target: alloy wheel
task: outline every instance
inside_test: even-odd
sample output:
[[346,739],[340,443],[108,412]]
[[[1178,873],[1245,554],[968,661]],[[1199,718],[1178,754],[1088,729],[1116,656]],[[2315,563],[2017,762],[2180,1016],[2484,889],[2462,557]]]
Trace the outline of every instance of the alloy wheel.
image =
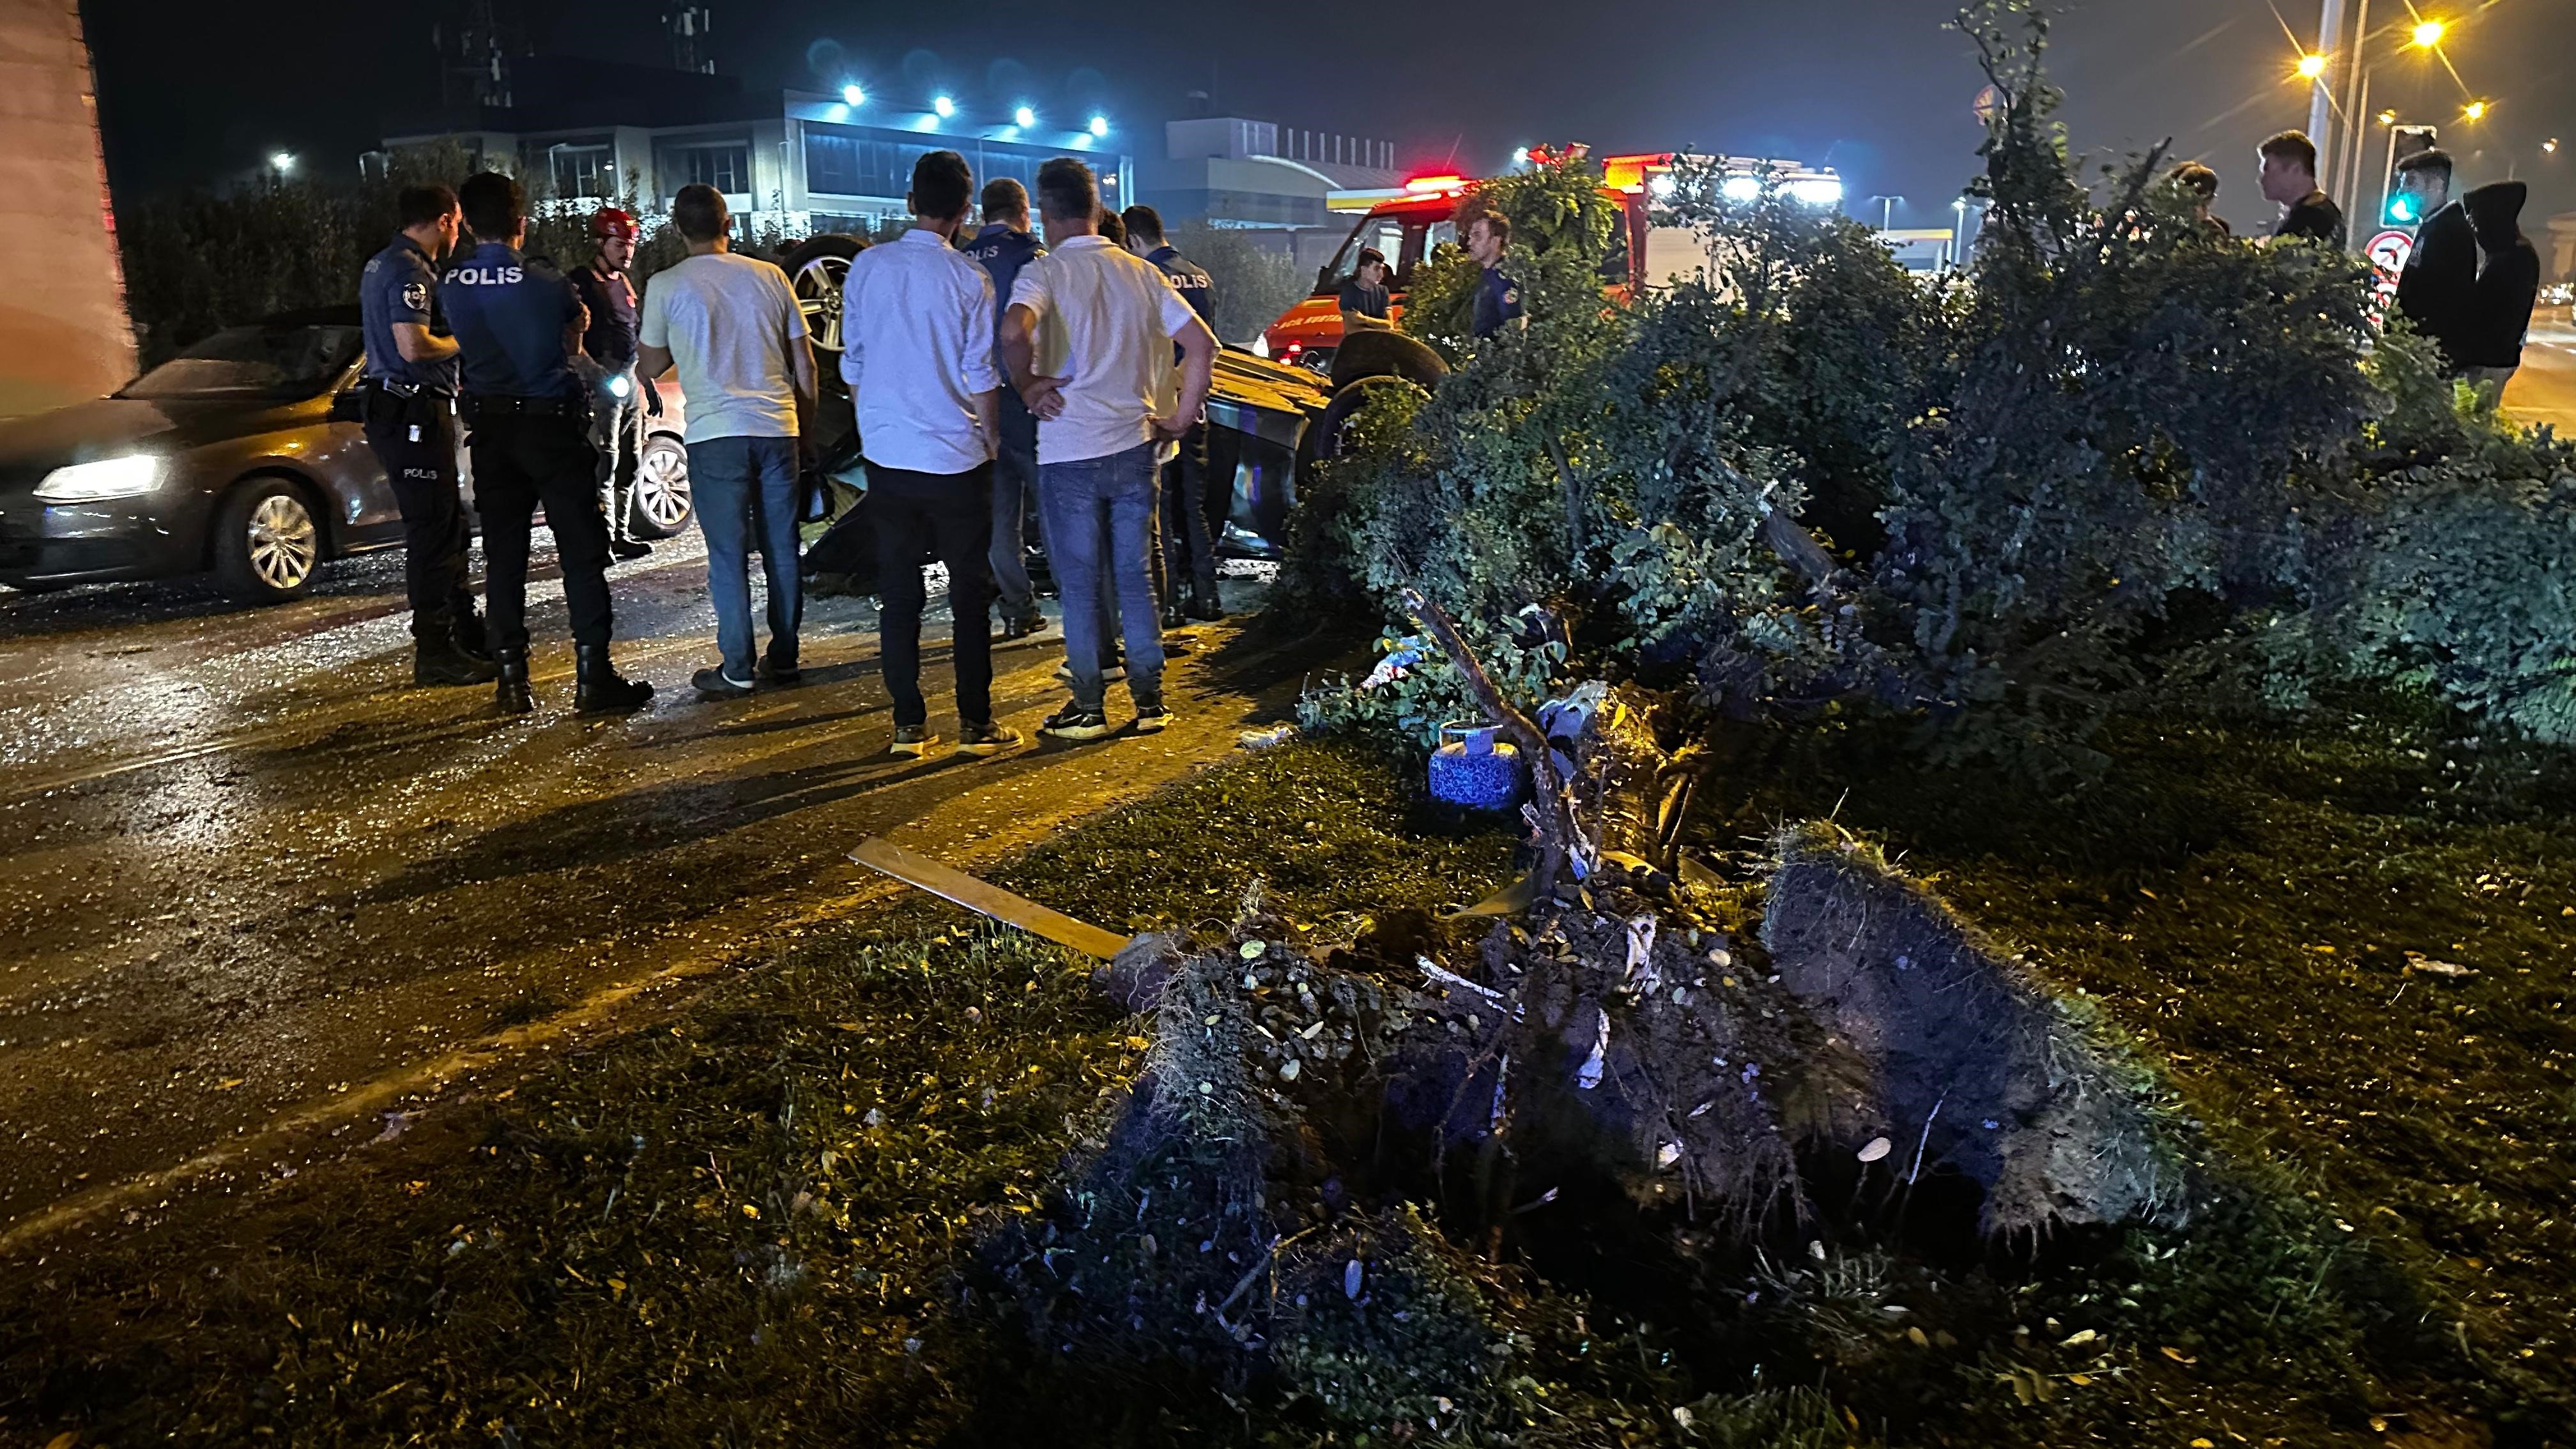
[[247,552],[251,567],[263,584],[282,592],[300,588],[310,577],[318,557],[318,527],[304,502],[292,494],[278,493],[261,499],[247,518]]

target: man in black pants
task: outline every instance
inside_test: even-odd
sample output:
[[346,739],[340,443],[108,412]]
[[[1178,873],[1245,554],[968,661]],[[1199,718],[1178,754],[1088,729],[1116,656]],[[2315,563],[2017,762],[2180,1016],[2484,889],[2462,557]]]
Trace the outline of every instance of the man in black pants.
[[844,284],[842,373],[853,399],[869,485],[868,503],[877,543],[882,668],[896,727],[890,754],[918,758],[935,743],[919,683],[919,629],[925,595],[919,558],[927,551],[948,569],[960,753],[988,756],[1022,743],[1022,735],[992,718],[989,605],[994,591],[988,564],[993,514],[993,462],[997,437],[994,286],[985,269],[951,244],[972,202],[972,173],[958,152],[935,150],[917,159],[908,200],[913,225],[897,239],[854,257]]
[[[1213,480],[1210,476],[1209,427],[1200,417],[1179,440],[1177,456],[1163,464],[1161,501],[1162,549],[1158,560],[1165,578],[1162,623],[1166,629],[1179,628],[1191,619],[1214,620],[1225,616],[1219,600],[1214,541],[1223,530],[1223,515],[1211,517]],[[1211,276],[1168,243],[1158,211],[1140,203],[1122,212],[1127,249],[1161,270],[1204,323],[1214,329],[1216,300]]]
[[413,617],[415,686],[458,685],[489,681],[495,674],[467,581],[468,528],[459,493],[454,416],[457,387],[457,344],[433,331],[437,296],[434,265],[455,247],[459,226],[458,200],[447,186],[404,187],[397,199],[399,236],[366,263],[360,284],[362,329],[366,355],[362,418],[367,440],[387,477],[405,525],[407,594]]
[[464,219],[479,243],[445,274],[441,291],[460,352],[461,376],[484,537],[490,622],[499,676],[496,699],[504,713],[526,714],[534,708],[528,669],[525,588],[533,513],[542,502],[556,546],[576,647],[576,709],[583,713],[633,710],[650,700],[652,685],[619,677],[610,662],[611,607],[604,574],[609,540],[598,497],[598,451],[589,440],[590,404],[568,361],[578,350],[588,316],[569,281],[549,264],[523,257],[524,193],[511,177],[487,171],[468,178],[458,192]]

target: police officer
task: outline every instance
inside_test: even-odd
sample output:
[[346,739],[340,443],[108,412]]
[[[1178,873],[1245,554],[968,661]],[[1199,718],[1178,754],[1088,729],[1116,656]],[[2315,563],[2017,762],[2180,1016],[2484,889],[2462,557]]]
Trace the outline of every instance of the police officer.
[[434,184],[403,188],[397,199],[398,236],[365,264],[360,290],[366,364],[361,396],[364,433],[390,484],[405,526],[407,590],[414,642],[414,684],[422,686],[465,685],[496,677],[467,581],[468,529],[459,491],[454,418],[457,384],[457,343],[432,331],[437,302],[435,264],[455,247],[459,227],[458,201],[450,188]]
[[642,415],[659,413],[659,390],[642,388],[634,370],[637,354],[637,297],[629,274],[641,228],[633,216],[619,207],[603,206],[592,217],[589,230],[595,244],[594,260],[568,274],[590,316],[583,349],[603,371],[603,388],[594,402],[595,420],[603,443],[602,480],[612,554],[623,561],[649,556],[652,546],[632,536],[632,490],[639,461]]
[[1499,213],[1479,211],[1467,223],[1468,251],[1482,268],[1473,301],[1472,334],[1481,339],[1510,326],[1527,327],[1518,283],[1502,270],[1512,228],[1508,219]]
[[[1168,581],[1164,593],[1164,628],[1178,628],[1190,619],[1212,620],[1224,617],[1218,594],[1213,538],[1222,516],[1211,518],[1207,421],[1201,417],[1180,440],[1178,455],[1164,465],[1161,500],[1164,572]],[[1158,211],[1140,203],[1123,211],[1127,249],[1159,268],[1212,331],[1216,299],[1212,278],[1168,243]],[[1181,598],[1180,580],[1185,572],[1190,580],[1188,603]],[[1231,477],[1226,480],[1230,502]]]
[[460,351],[462,392],[484,534],[491,627],[499,676],[496,699],[504,713],[525,714],[534,708],[528,671],[525,590],[533,512],[542,503],[556,546],[576,647],[576,709],[586,713],[638,709],[653,695],[651,684],[619,678],[610,661],[611,605],[604,574],[609,544],[597,497],[599,451],[589,439],[589,400],[571,365],[589,320],[572,284],[548,264],[521,255],[526,223],[523,190],[512,177],[487,171],[468,178],[458,190],[464,219],[478,242],[444,276],[441,296]]
[[[1000,434],[993,478],[993,529],[988,561],[995,577],[1004,640],[1035,635],[1044,625],[1025,560],[1025,522],[1036,485],[1036,422],[1013,387],[1001,387],[994,392]],[[996,295],[996,339],[1012,288],[1022,268],[1047,251],[1029,227],[1029,199],[1023,184],[1013,178],[997,178],[987,183],[980,196],[983,227],[962,249],[991,275]]]

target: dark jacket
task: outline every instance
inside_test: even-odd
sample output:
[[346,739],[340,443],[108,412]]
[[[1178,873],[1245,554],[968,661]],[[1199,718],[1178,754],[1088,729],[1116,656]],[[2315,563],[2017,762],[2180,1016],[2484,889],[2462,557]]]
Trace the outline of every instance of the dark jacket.
[[2419,332],[2434,340],[2452,367],[2469,365],[2457,355],[2460,334],[2467,322],[2471,290],[2478,272],[2478,241],[2463,201],[2455,200],[2435,211],[2422,225],[2398,282],[2396,298],[2399,310]]
[[2540,265],[2535,246],[2519,231],[2518,216],[2527,198],[2527,184],[2508,180],[2475,189],[2462,199],[2481,255],[2454,359],[2461,367],[2517,367],[2540,281]]

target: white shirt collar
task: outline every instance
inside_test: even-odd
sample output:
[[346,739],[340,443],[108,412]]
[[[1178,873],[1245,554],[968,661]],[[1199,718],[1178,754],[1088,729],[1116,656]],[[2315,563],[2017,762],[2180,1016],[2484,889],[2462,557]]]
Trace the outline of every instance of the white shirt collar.
[[1084,249],[1095,247],[1107,247],[1111,245],[1108,239],[1096,233],[1090,233],[1069,238],[1054,250],[1060,251]]

